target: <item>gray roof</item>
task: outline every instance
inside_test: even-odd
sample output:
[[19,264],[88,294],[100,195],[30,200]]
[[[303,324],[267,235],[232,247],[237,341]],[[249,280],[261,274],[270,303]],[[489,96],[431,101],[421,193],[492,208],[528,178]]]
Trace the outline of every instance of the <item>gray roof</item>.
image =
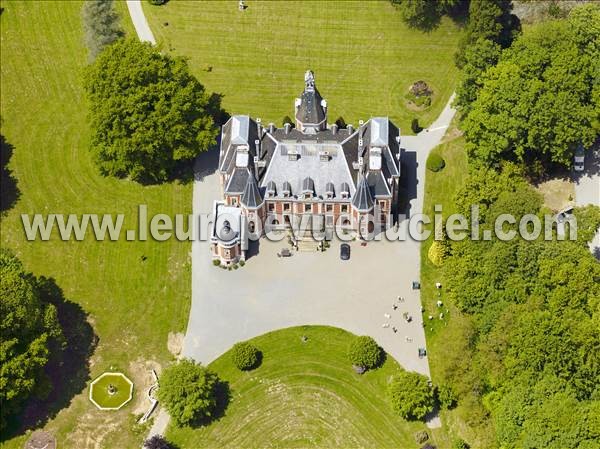
[[256,180],[254,176],[250,174],[247,179],[247,182],[245,188],[241,197],[241,202],[245,207],[250,208],[256,208],[263,203],[263,198],[261,194]]
[[231,194],[239,194],[243,193],[246,186],[249,175],[249,170],[246,168],[235,168],[230,178],[229,179],[225,189],[226,193]]
[[[272,180],[278,188],[286,181],[290,184],[292,194],[299,194],[306,190],[312,191],[315,195],[325,197],[327,192],[327,184],[332,183],[337,187],[344,183],[348,184],[349,194],[354,192],[354,183],[342,148],[337,141],[324,141],[320,142],[310,139],[305,141],[289,140],[283,140],[277,146],[265,175],[259,183],[264,188]],[[288,155],[289,151],[299,152],[299,157],[291,161]],[[321,160],[319,153],[323,151],[328,151],[329,157],[327,161]],[[313,184],[307,188],[304,182],[308,175],[311,181],[305,181]],[[286,189],[280,188],[277,193],[281,193]]]
[[382,172],[380,171],[374,171],[368,173],[367,177],[367,181],[369,185],[370,191],[372,196],[375,197],[391,196],[390,190]]
[[371,210],[373,206],[373,202],[368,183],[364,175],[360,173],[359,178],[357,185],[357,189],[352,199],[352,203],[355,208],[359,211],[363,212]]
[[325,111],[321,104],[323,99],[315,86],[314,90],[305,90],[300,97],[300,104],[296,114],[296,119],[304,124],[318,124],[323,122],[326,117]]
[[388,119],[383,117],[375,117],[370,120],[371,131],[370,140],[370,144],[376,146],[383,146],[388,145]]
[[248,115],[242,116],[238,116],[231,117],[231,139],[230,137],[231,144],[237,145],[248,144],[249,142],[249,135],[250,119]]

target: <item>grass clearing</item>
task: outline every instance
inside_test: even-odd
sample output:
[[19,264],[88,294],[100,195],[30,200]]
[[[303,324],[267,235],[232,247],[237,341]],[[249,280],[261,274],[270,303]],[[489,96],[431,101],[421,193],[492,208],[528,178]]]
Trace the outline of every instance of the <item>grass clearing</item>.
[[[437,117],[455,88],[458,72],[454,65],[454,54],[461,30],[450,20],[444,17],[439,28],[428,33],[410,29],[402,22],[399,12],[387,1],[248,1],[246,11],[238,11],[238,1],[171,1],[159,7],[143,3],[144,10],[157,41],[169,52],[189,58],[192,71],[209,90],[223,95],[223,107],[232,114],[249,114],[280,125],[284,116],[293,116],[294,99],[303,91],[303,73],[309,68],[315,72],[317,85],[328,102],[330,123],[342,115],[346,122],[357,126],[359,118],[365,120],[372,116],[388,116],[406,133],[410,133],[410,121],[416,117],[422,126],[426,126]],[[432,105],[423,111],[411,111],[404,97],[411,85],[417,80],[425,80],[434,91]]]
[[[171,358],[167,348],[167,334],[185,330],[190,302],[190,244],[174,241],[97,242],[89,235],[83,242],[57,240],[28,242],[25,238],[19,214],[48,213],[122,213],[126,215],[125,228],[135,225],[138,204],[147,204],[149,213],[191,213],[192,186],[175,183],[159,186],[145,187],[123,180],[105,178],[99,175],[88,151],[90,132],[86,117],[88,112],[81,85],[81,73],[87,61],[81,22],[81,2],[34,2],[2,1],[1,28],[1,100],[2,134],[14,150],[9,165],[20,195],[18,202],[2,219],[1,245],[13,250],[28,269],[38,276],[52,277],[63,290],[66,298],[80,305],[88,314],[99,342],[89,366],[89,380],[115,365],[132,374],[132,381],[139,384],[135,374],[146,359],[163,363]],[[48,422],[45,428],[56,435],[60,447],[73,448],[136,447],[141,439],[132,433],[129,421],[131,413],[123,410],[105,415],[89,401],[86,388],[72,399],[69,406]],[[3,447],[20,449],[26,437],[22,435],[3,442]],[[143,391],[137,389],[133,401],[143,401]]]
[[[166,436],[182,448],[222,447],[249,448],[280,447],[290,448],[303,447],[340,447],[417,448],[413,433],[426,428],[423,423],[406,421],[394,414],[387,398],[387,385],[390,377],[401,369],[397,362],[389,357],[380,368],[361,375],[355,374],[346,355],[352,334],[337,328],[318,326],[301,326],[275,331],[250,340],[263,354],[262,364],[256,369],[246,372],[239,371],[234,365],[229,351],[209,365],[229,386],[231,398],[223,416],[208,426],[197,429],[170,427]],[[309,337],[305,343],[302,336]]]

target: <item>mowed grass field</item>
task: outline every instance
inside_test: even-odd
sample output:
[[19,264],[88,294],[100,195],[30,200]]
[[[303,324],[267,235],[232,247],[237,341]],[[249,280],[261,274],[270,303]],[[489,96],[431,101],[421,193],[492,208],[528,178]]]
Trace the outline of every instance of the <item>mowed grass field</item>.
[[[192,186],[173,184],[150,187],[100,176],[88,152],[90,133],[86,117],[88,111],[82,90],[81,75],[87,60],[81,22],[81,1],[2,1],[1,5],[1,131],[7,142],[14,147],[9,166],[20,193],[19,201],[1,220],[1,244],[15,252],[29,270],[38,276],[54,277],[67,299],[80,305],[87,313],[98,339],[98,345],[90,361],[90,380],[111,367],[122,371],[137,383],[135,400],[117,413],[99,411],[87,400],[87,389],[77,396],[45,428],[56,434],[61,448],[112,448],[139,447],[140,438],[131,434],[130,416],[145,393],[139,386],[140,375],[149,373],[144,361],[152,360],[164,364],[170,357],[167,347],[167,333],[185,331],[190,301],[190,243],[173,241],[164,242],[97,242],[90,235],[83,241],[26,241],[19,214],[120,213],[126,214],[126,227],[136,222],[137,204],[147,204],[150,213],[191,213]],[[3,447],[21,448],[25,436],[4,442]]]
[[[453,57],[461,30],[446,17],[435,31],[427,32],[410,29],[402,22],[400,14],[387,0],[357,1],[247,1],[248,9],[239,12],[237,0],[201,1],[172,0],[162,6],[153,6],[143,2],[145,13],[156,38],[166,51],[189,58],[192,70],[209,91],[222,94],[224,108],[232,114],[246,114],[281,125],[283,116],[294,116],[294,100],[304,89],[303,75],[308,68],[314,71],[318,88],[328,102],[330,123],[340,116],[357,127],[359,119],[367,120],[370,116],[389,116],[406,134],[410,134],[410,122],[416,116],[425,127],[437,117],[456,86],[458,72],[454,65]],[[411,111],[403,98],[410,86],[417,80],[425,80],[434,90],[432,106],[423,111]]]
[[[223,417],[209,425],[198,429],[169,427],[167,437],[182,448],[305,448],[309,447],[328,448],[417,448],[414,438],[415,431],[427,429],[421,422],[407,422],[394,414],[387,398],[387,385],[391,376],[402,369],[391,357],[378,369],[357,375],[346,358],[347,349],[353,335],[341,329],[321,326],[302,326],[275,331],[250,340],[263,354],[263,362],[257,369],[241,373],[232,363],[230,353],[226,353],[209,366],[229,385],[231,399]],[[301,336],[305,336],[309,339],[304,343]]]

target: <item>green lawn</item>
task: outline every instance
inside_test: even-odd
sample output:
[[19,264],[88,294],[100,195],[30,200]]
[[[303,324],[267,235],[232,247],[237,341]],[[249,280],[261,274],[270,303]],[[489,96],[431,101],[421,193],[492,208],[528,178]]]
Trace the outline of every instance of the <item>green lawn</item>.
[[[455,87],[458,72],[454,65],[453,58],[459,36],[459,28],[446,18],[437,30],[427,33],[409,29],[403,24],[399,12],[387,1],[248,1],[246,11],[238,11],[238,1],[184,1],[172,0],[163,6],[153,6],[143,2],[145,12],[155,36],[166,51],[189,58],[192,70],[209,91],[223,94],[223,106],[232,114],[247,114],[280,124],[285,115],[293,116],[294,99],[302,92],[304,70],[314,70],[319,91],[328,101],[330,123],[340,115],[349,123],[358,124],[358,120],[380,115],[389,115],[406,133],[410,133],[410,121],[417,116],[424,127],[433,121],[442,109]],[[425,111],[413,112],[405,105],[404,94],[416,80],[425,80],[434,89],[432,106]]]
[[[455,344],[455,334],[460,334],[464,319],[458,310],[446,298],[444,291],[445,281],[443,275],[443,269],[435,266],[428,260],[428,250],[433,240],[433,236],[421,245],[421,298],[424,309],[425,332],[427,340],[428,354],[430,369],[433,383],[440,382],[441,373],[446,369],[447,361],[445,357],[451,345]],[[424,206],[424,213],[433,217],[435,204],[442,205],[442,214],[445,218],[456,212],[453,197],[465,181],[468,173],[467,158],[464,146],[465,142],[454,126],[451,126],[442,144],[432,151],[443,157],[445,161],[445,168],[437,173],[427,170],[426,175]],[[444,432],[448,435],[459,435],[467,433],[464,424],[458,417],[457,412],[442,410],[441,415]],[[438,290],[435,286],[436,282],[442,282],[442,289]],[[437,307],[437,300],[442,300],[443,305],[442,309]],[[444,320],[439,319],[439,312],[444,312]],[[428,319],[429,315],[434,316],[433,321]],[[433,230],[433,226],[429,224],[428,229]]]
[[[147,359],[163,363],[170,358],[167,348],[167,336],[170,331],[185,331],[190,299],[190,244],[175,242],[96,242],[90,237],[81,242],[26,242],[20,219],[20,213],[125,213],[129,224],[135,223],[137,204],[147,204],[150,212],[191,213],[191,185],[170,184],[154,187],[143,187],[130,182],[100,177],[90,157],[88,147],[90,132],[86,118],[88,112],[81,85],[81,73],[88,59],[83,44],[80,10],[82,2],[1,1],[1,102],[2,134],[14,148],[9,167],[17,181],[20,199],[2,220],[1,244],[12,249],[34,275],[53,277],[64,292],[66,298],[80,305],[87,312],[99,340],[91,362],[89,380],[113,366],[126,373],[137,385],[137,378],[149,370],[141,364]],[[45,427],[56,434],[61,448],[134,447],[139,443],[127,424],[131,410],[113,413],[99,412],[87,397],[87,388],[83,388],[65,409]],[[23,436],[4,442],[5,447],[20,448],[24,440]],[[140,398],[144,391],[136,391],[136,398]]]
[[[263,352],[263,363],[254,371],[242,372],[236,369],[227,352],[209,366],[229,385],[231,399],[223,417],[209,425],[198,429],[170,427],[167,436],[182,448],[218,448],[313,447],[330,448],[337,447],[398,448],[409,449],[418,447],[414,440],[413,433],[426,428],[423,423],[405,421],[393,413],[387,399],[386,391],[389,378],[402,368],[389,357],[381,368],[359,375],[354,372],[345,355],[353,335],[341,329],[317,326],[303,326],[276,331],[255,338],[250,341]],[[302,335],[308,336],[308,342],[302,342]]]

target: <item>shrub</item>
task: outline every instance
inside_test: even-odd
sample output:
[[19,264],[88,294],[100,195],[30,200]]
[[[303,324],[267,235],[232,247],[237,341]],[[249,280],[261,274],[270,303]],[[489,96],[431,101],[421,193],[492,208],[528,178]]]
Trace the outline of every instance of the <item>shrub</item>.
[[425,376],[415,372],[407,372],[405,371],[395,376],[390,383],[388,391],[393,409],[403,418],[409,420],[422,419],[433,410],[434,402],[434,397],[432,389],[429,383],[429,379]]
[[192,425],[211,418],[215,411],[217,403],[216,398],[217,389],[219,382],[217,375],[208,369],[190,359],[183,359],[178,363],[165,369],[161,377],[161,384],[158,393],[158,400],[164,404],[170,415],[178,425]]
[[447,249],[443,242],[434,240],[431,245],[428,251],[428,258],[434,265],[438,267],[442,265],[444,260],[447,255]]
[[437,399],[440,407],[447,409],[453,408],[456,404],[457,398],[454,392],[450,386],[446,385],[441,385],[437,387],[436,392]]
[[437,172],[441,170],[445,167],[445,160],[438,154],[434,152],[430,154],[427,160],[426,165],[429,170],[435,172]]
[[144,441],[143,449],[175,449],[163,436],[159,435],[155,435],[150,438]]
[[461,439],[457,439],[456,441],[455,439],[452,445],[452,449],[470,449],[470,447],[465,441]]
[[284,126],[287,122],[288,123],[293,126],[294,126],[294,122],[292,120],[289,116],[285,116],[282,121],[282,123]]
[[257,367],[260,362],[261,354],[259,350],[255,347],[249,343],[245,342],[239,342],[234,345],[232,349],[232,360],[234,364],[238,369],[243,370],[250,370]]
[[340,129],[344,129],[348,126],[347,125],[343,117],[341,116],[340,116],[336,119],[335,123]]
[[222,264],[221,263],[220,259],[213,259],[212,263],[213,263],[214,266],[218,266]]
[[421,127],[419,126],[419,122],[417,118],[413,118],[411,122],[411,128],[412,132],[416,134],[420,132],[421,131]]
[[348,356],[351,363],[356,366],[366,369],[372,369],[377,367],[382,363],[384,354],[382,348],[378,345],[374,339],[368,336],[358,336],[351,343],[348,352]]
[[240,260],[239,264],[242,268],[245,264],[245,261],[244,260]]
[[425,443],[429,438],[427,431],[423,430],[415,433],[414,437],[416,442],[419,444]]

